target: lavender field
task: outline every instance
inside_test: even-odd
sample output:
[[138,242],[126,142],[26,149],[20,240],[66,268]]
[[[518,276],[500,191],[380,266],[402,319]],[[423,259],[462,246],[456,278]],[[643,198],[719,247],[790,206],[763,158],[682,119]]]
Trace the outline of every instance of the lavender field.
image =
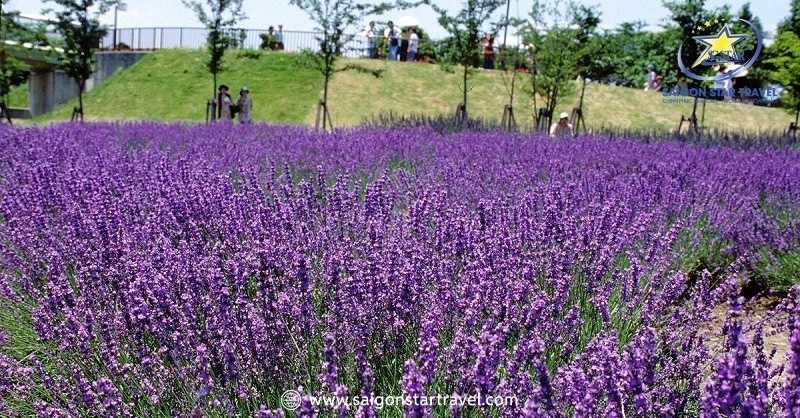
[[[325,135],[294,127],[86,124],[0,131],[0,416],[184,416],[629,417],[800,417],[800,293],[791,288],[800,277],[800,152],[796,149],[749,149],[586,137],[568,141],[496,132],[441,135],[426,129],[363,129]],[[761,321],[751,320],[743,306],[767,292],[781,299]],[[391,405],[351,401],[399,395],[415,402]],[[471,396],[509,400],[503,404],[466,405],[456,401]],[[437,394],[451,397],[448,405],[415,401]],[[783,340],[789,349],[777,354],[764,340]],[[727,312],[724,324],[711,321],[712,311],[721,307]],[[298,405],[284,403],[287,389],[299,394]],[[344,401],[321,405],[318,399],[336,396]]]

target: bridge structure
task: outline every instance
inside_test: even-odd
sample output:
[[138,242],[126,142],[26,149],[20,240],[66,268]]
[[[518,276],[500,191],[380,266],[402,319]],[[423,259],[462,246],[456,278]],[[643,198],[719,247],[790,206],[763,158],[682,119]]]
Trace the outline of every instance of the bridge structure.
[[21,43],[11,40],[4,40],[0,49],[0,58],[13,57],[27,64],[30,69],[30,75],[28,81],[28,111],[18,109],[14,111],[16,117],[35,116],[49,112],[57,105],[77,96],[79,90],[76,81],[58,68],[59,60],[63,50],[47,46],[43,47],[27,43]]
[[[30,75],[28,81],[28,109],[10,109],[12,118],[30,118],[52,111],[58,105],[78,96],[79,92],[79,87],[76,81],[58,68],[59,60],[63,52],[60,48],[46,47],[6,40],[0,43],[0,58],[13,57],[26,63],[30,69]],[[87,80],[86,93],[118,71],[134,64],[149,53],[149,51],[96,51],[95,56],[96,61],[93,75]]]

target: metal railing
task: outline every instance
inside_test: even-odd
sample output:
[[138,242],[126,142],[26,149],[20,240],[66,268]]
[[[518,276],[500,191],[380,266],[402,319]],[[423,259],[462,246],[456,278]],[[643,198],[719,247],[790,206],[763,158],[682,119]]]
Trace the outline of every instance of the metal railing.
[[61,37],[56,32],[54,23],[50,20],[30,17],[22,15],[13,16],[13,21],[18,24],[22,26],[26,27],[33,31],[37,30],[41,27],[43,27],[47,36],[50,37]]
[[[127,47],[131,49],[140,50],[175,49],[195,49],[205,47],[208,29],[198,27],[140,27],[138,28],[122,28],[116,29],[116,36],[117,46]],[[283,31],[282,36],[283,50],[291,52],[297,52],[305,50],[317,51],[319,47],[318,33],[307,31]],[[259,29],[234,29],[229,32],[234,41],[234,48],[247,49],[258,49],[262,43],[261,34],[267,34],[269,30]],[[367,37],[358,35],[350,39],[344,49],[344,55],[354,57],[367,56],[369,43]],[[101,42],[101,49],[113,49],[114,29],[110,29]],[[273,36],[277,36],[278,32],[273,32]]]

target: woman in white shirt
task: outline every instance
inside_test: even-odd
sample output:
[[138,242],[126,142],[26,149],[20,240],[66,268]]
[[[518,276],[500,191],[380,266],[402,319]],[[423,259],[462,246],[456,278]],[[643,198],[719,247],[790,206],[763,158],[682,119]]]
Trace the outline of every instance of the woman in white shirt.
[[416,60],[416,58],[419,46],[419,37],[416,32],[415,28],[411,27],[410,32],[408,43],[407,56],[407,61],[412,62]]

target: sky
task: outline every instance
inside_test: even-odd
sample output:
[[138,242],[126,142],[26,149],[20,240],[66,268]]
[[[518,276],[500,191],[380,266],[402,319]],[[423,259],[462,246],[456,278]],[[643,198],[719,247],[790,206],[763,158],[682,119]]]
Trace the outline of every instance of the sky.
[[[119,27],[171,27],[182,26],[186,27],[199,26],[197,19],[179,0],[127,0],[128,10],[119,14]],[[638,20],[643,21],[651,28],[656,29],[668,16],[668,12],[662,5],[662,0],[583,0],[582,4],[598,6],[602,14],[601,28],[613,28],[623,22]],[[313,30],[314,25],[298,8],[289,5],[288,0],[244,0],[244,9],[248,18],[239,26],[255,29],[262,29],[272,25],[283,24],[285,30]],[[751,9],[755,16],[759,17],[765,30],[773,33],[779,22],[789,15],[789,0],[752,0]],[[376,20],[396,20],[403,16],[414,16],[422,27],[434,38],[444,37],[445,33],[438,25],[435,14],[427,7],[391,12]],[[25,16],[40,17],[45,6],[44,0],[11,0],[9,10],[19,10]],[[510,13],[512,17],[526,17],[531,8],[532,0],[511,0]],[[707,7],[714,8],[729,4],[736,12],[747,0],[707,0]],[[440,5],[452,10],[458,10],[462,0],[435,0]],[[105,23],[113,25],[113,11],[100,18]]]

